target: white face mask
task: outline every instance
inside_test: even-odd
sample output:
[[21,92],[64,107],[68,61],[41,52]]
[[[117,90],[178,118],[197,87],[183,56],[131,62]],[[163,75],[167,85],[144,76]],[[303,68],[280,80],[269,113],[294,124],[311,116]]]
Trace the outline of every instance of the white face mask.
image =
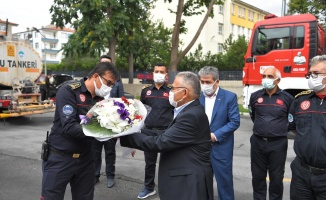
[[214,87],[214,85],[216,81],[212,84],[201,84],[201,89],[205,95],[209,96],[213,94],[215,92]]
[[153,79],[155,83],[160,83],[158,84],[164,83],[166,74],[157,73],[153,73]]
[[109,94],[110,94],[110,92],[112,88],[104,84],[103,83],[103,82],[100,76],[99,76],[101,84],[101,86],[99,90],[96,85],[96,81],[94,81],[95,91],[96,96],[104,97]]
[[325,88],[325,86],[322,82],[323,80],[326,76],[321,76],[319,74],[317,78],[314,78],[310,77],[308,81],[308,85],[310,89],[311,89],[315,92],[317,92]]
[[264,78],[263,80],[262,78],[262,84],[263,88],[268,89],[270,90],[274,88],[275,86],[273,83],[275,79]]
[[183,100],[183,98],[178,101],[175,101],[174,98],[174,94],[184,90],[185,89],[181,89],[181,90],[174,92],[170,91],[169,94],[169,101],[172,106],[176,108],[177,107],[177,103]]

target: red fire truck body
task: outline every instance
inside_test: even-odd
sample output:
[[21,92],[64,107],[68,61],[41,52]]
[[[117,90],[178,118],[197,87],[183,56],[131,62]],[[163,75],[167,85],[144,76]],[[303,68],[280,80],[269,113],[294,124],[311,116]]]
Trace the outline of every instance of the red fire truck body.
[[294,95],[304,90],[309,90],[307,80],[305,77],[309,70],[309,61],[313,56],[325,54],[325,32],[318,22],[316,17],[310,14],[306,14],[278,17],[271,14],[266,16],[265,15],[265,20],[260,21],[255,24],[252,32],[251,38],[249,42],[247,51],[244,57],[245,61],[245,65],[243,69],[243,82],[244,86],[243,93],[243,106],[247,109],[251,93],[256,91],[262,88],[261,84],[262,74],[267,67],[275,67],[281,72],[282,78],[279,87],[284,90]]

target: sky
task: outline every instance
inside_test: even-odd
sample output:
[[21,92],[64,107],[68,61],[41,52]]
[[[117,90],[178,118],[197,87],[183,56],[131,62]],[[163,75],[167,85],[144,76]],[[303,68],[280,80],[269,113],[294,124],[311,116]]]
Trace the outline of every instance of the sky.
[[[5,21],[7,18],[11,22],[18,24],[20,26],[12,28],[14,33],[19,32],[25,31],[29,28],[33,27],[40,28],[43,26],[49,25],[51,21],[51,15],[49,12],[49,10],[54,1],[55,0],[7,0],[6,3],[2,4],[0,8],[0,19]],[[241,0],[254,6],[271,13],[281,16],[282,0]]]

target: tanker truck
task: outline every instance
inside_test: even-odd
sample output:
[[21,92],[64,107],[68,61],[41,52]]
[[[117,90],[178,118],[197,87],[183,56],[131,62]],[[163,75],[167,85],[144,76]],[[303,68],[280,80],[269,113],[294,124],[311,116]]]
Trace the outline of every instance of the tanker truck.
[[54,111],[54,106],[52,101],[41,101],[39,90],[39,86],[35,82],[42,72],[42,60],[38,53],[29,45],[21,42],[9,41],[0,42],[0,119],[12,117],[26,116],[29,115],[40,114]]

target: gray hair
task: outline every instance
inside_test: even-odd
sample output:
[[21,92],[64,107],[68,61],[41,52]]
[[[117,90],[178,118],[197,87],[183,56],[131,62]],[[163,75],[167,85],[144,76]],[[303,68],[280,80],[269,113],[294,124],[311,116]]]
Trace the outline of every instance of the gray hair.
[[213,79],[214,81],[219,80],[219,72],[218,68],[211,66],[206,66],[204,67],[198,72],[199,76],[207,76],[212,75],[213,77]]
[[312,66],[316,65],[321,62],[324,62],[326,65],[326,55],[318,55],[314,57],[313,57],[310,62],[310,66]]
[[194,99],[198,99],[201,91],[200,81],[198,76],[195,73],[188,71],[184,72],[180,72],[176,75],[176,79],[177,77],[181,77],[184,85],[189,91],[191,95]]
[[264,71],[270,68],[274,68],[276,71],[275,72],[276,78],[277,78],[281,79],[282,77],[281,78],[281,73],[278,69],[273,66],[267,66],[264,70]]

